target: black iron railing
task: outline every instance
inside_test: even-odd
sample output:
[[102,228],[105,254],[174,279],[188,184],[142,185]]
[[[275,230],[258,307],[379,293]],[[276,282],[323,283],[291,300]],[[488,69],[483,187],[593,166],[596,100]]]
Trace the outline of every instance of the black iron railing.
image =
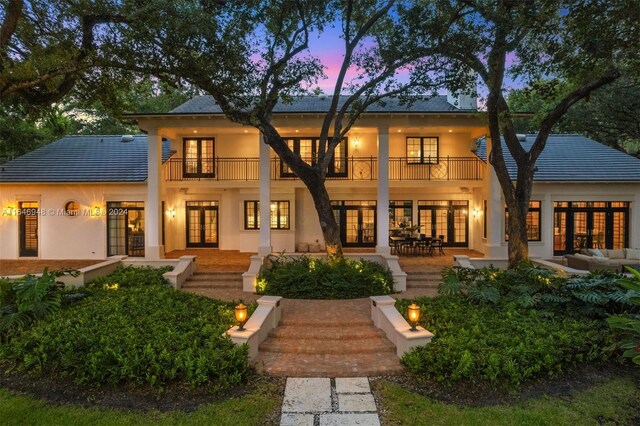
[[[469,180],[481,180],[483,175],[483,162],[475,157],[440,157],[437,162],[429,164],[419,164],[408,162],[406,157],[391,157],[389,161],[389,179],[393,181],[404,181],[413,180],[426,181]],[[212,159],[202,159],[206,166],[199,169],[207,173],[198,173],[198,168],[190,162],[186,162],[181,158],[171,158],[165,162],[163,172],[165,181],[192,181],[207,180],[230,181],[259,181],[259,158],[219,158]],[[327,176],[331,180],[378,180],[378,159],[374,157],[349,157],[333,163]],[[272,180],[294,180],[298,178],[277,158],[271,158],[270,163],[270,175]]]

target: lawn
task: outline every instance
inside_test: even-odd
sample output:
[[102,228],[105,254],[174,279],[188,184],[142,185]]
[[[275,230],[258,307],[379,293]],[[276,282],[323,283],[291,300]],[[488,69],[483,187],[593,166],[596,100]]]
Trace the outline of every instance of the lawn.
[[109,410],[68,405],[53,405],[25,396],[14,394],[4,389],[0,389],[0,422],[4,425],[69,425],[80,426],[85,425],[98,426],[131,424],[140,425],[255,425],[274,424],[273,415],[277,416],[281,401],[281,390],[276,384],[260,384],[251,394],[204,405],[192,412],[174,412]]
[[627,425],[640,424],[640,415],[637,409],[640,405],[640,392],[631,378],[615,378],[568,398],[558,397],[544,397],[533,399],[510,405],[501,405],[478,407],[467,407],[436,401],[409,391],[398,385],[384,380],[376,383],[374,388],[379,400],[379,410],[384,424],[395,425],[489,425],[493,426],[506,425],[611,425]]

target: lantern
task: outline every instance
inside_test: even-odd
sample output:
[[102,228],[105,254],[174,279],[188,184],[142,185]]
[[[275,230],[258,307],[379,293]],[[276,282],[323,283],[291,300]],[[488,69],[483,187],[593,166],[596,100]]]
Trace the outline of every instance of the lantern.
[[235,318],[239,325],[238,331],[244,331],[244,325],[246,322],[248,318],[248,312],[247,307],[245,304],[241,303],[235,307]]
[[413,303],[412,304],[408,306],[408,315],[409,321],[411,325],[411,331],[417,331],[416,327],[419,321],[421,313],[421,308],[418,304]]

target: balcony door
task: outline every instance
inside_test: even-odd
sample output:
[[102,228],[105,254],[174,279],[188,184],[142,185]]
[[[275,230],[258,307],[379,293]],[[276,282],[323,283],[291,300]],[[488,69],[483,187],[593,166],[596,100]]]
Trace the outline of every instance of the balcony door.
[[344,247],[375,247],[377,239],[376,205],[376,201],[334,201],[333,204],[334,215],[340,228],[341,242]]
[[629,202],[554,202],[554,255],[559,255],[576,252],[582,249],[589,248],[621,249],[628,246],[628,236]]
[[418,201],[418,222],[421,226],[420,231],[428,237],[436,238],[444,236],[443,245],[453,247],[468,247],[468,201],[464,200],[449,201],[443,200],[441,201]]
[[186,205],[186,213],[187,247],[209,247],[214,248],[219,246],[218,237],[218,205],[217,201],[189,201]]
[[183,164],[184,176],[188,178],[211,178],[215,177],[214,161],[215,155],[215,142],[214,138],[185,138],[183,142]]
[[32,201],[19,202],[19,255],[22,257],[38,257],[38,202]]

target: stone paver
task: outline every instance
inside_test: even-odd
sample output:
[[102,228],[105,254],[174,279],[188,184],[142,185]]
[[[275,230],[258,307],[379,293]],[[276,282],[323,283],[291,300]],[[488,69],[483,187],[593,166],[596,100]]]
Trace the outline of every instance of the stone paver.
[[369,382],[366,377],[351,377],[349,378],[335,378],[336,386],[336,391],[338,394],[343,393],[371,393]]
[[331,383],[329,378],[288,378],[286,384],[282,413],[322,412],[331,411]]
[[319,416],[319,425],[322,426],[379,426],[380,422],[377,414],[338,414],[327,414]]
[[362,425],[371,426],[380,425],[376,404],[367,377],[354,377],[330,379],[326,378],[291,378],[287,378],[280,425],[284,426],[304,426],[318,425],[337,426]]
[[366,394],[338,394],[338,410],[341,412],[372,412],[377,411],[375,401],[371,392]]

